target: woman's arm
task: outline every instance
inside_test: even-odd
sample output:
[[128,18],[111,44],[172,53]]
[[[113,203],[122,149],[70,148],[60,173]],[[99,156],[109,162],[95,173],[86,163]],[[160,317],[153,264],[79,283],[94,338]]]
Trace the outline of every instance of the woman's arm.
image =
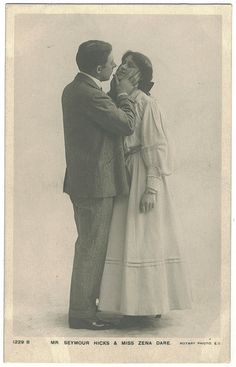
[[170,157],[168,143],[164,128],[161,114],[155,102],[152,98],[148,98],[146,105],[145,104],[142,122],[141,139],[142,148],[141,153],[146,169],[146,189],[142,196],[140,204],[140,210],[143,212],[147,212],[153,208],[156,203],[158,188],[162,179],[162,176],[171,174],[170,163]]

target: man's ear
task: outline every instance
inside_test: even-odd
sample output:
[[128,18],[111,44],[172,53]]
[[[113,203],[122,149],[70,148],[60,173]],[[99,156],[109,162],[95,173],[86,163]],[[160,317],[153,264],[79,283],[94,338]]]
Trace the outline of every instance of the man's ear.
[[96,69],[97,74],[100,74],[102,70],[102,66],[100,65],[98,65]]

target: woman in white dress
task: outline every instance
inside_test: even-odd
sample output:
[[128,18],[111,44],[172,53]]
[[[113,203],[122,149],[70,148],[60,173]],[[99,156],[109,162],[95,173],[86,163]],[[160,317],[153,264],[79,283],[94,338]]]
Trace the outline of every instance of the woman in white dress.
[[98,310],[129,316],[147,316],[164,314],[171,310],[180,310],[192,307],[185,262],[181,254],[182,240],[170,191],[168,185],[168,177],[171,173],[171,159],[162,115],[156,102],[150,95],[149,91],[152,85],[152,64],[146,56],[136,52],[129,51],[122,57],[122,63],[117,72],[118,79],[122,78],[125,74],[136,70],[140,72],[140,81],[131,96],[135,99],[136,121],[136,128],[134,134],[125,138],[124,144],[127,172],[130,183],[130,191],[129,196],[120,196],[115,199],[107,253],[100,293]]

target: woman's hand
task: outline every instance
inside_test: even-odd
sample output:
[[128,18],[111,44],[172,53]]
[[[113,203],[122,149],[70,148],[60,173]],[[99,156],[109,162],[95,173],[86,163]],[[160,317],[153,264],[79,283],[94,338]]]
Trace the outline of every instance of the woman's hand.
[[140,203],[140,211],[143,213],[147,213],[153,209],[156,203],[157,199],[157,193],[151,192],[150,192],[146,190],[143,194]]

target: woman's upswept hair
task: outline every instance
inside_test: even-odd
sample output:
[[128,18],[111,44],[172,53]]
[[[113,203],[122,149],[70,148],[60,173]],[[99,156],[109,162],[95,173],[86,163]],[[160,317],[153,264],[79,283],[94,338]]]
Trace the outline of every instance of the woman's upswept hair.
[[122,64],[128,56],[132,56],[132,59],[139,69],[141,73],[141,79],[138,85],[138,88],[148,95],[150,94],[149,92],[152,87],[155,84],[151,81],[153,77],[153,71],[152,64],[149,58],[143,54],[138,52],[134,52],[130,50],[129,50],[123,55],[122,60]]

